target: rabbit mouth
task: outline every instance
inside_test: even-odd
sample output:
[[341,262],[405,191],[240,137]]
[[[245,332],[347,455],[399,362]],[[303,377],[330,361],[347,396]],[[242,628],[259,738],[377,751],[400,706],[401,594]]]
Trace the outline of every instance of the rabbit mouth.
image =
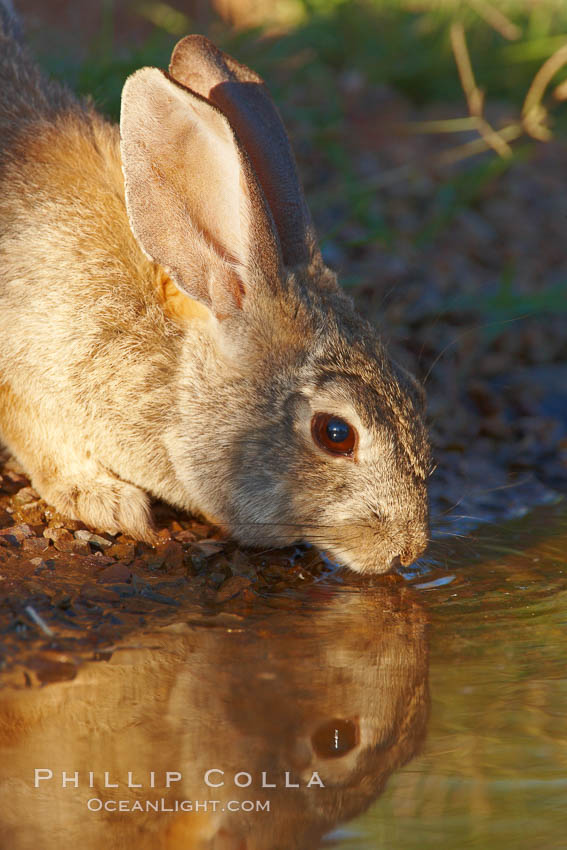
[[391,557],[387,556],[383,557],[372,555],[364,556],[357,552],[351,552],[343,545],[332,545],[325,548],[324,554],[339,566],[344,566],[355,572],[362,574],[385,574],[396,568],[400,562],[399,556],[395,556]]
[[428,544],[428,529],[417,525],[408,536],[402,537],[378,536],[375,529],[358,525],[337,529],[336,535],[325,543],[321,540],[315,540],[306,535],[307,542],[311,542],[324,552],[326,556],[341,566],[345,566],[359,574],[383,574],[404,566],[408,566],[423,554]]

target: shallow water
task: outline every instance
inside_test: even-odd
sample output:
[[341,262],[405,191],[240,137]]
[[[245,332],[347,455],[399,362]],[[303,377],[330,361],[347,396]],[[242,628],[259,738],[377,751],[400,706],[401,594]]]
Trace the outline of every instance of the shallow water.
[[[567,848],[567,507],[559,503],[502,528],[484,528],[473,537],[437,542],[427,561],[428,570],[365,582],[344,576],[342,585],[332,576],[290,597],[282,590],[283,609],[260,607],[249,616],[201,611],[197,606],[179,613],[178,622],[131,636],[101,660],[85,664],[74,679],[34,688],[0,690],[0,848],[144,848],[237,850],[333,847],[343,850],[413,850],[419,848],[547,848]],[[241,811],[258,801],[270,811]]]

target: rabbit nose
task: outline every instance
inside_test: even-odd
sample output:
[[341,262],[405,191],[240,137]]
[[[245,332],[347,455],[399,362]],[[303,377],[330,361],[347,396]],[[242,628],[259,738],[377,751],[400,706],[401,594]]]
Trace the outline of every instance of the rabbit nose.
[[423,554],[428,544],[428,536],[424,534],[419,536],[419,538],[411,541],[399,555],[399,562],[404,566],[409,566],[418,558]]
[[415,554],[409,554],[408,550],[405,550],[399,558],[400,564],[404,566],[410,566],[414,562],[421,552],[421,550]]

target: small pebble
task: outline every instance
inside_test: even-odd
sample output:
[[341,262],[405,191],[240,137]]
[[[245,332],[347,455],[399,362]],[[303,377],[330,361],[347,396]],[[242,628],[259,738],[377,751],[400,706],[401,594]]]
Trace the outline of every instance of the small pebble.
[[136,556],[136,547],[135,543],[127,542],[117,542],[106,549],[105,554],[118,560],[129,564]]
[[228,600],[236,596],[244,590],[251,586],[251,580],[243,576],[232,576],[223,583],[217,592],[216,597],[216,601],[223,602]]
[[13,496],[13,500],[14,504],[19,506],[34,502],[36,502],[39,498],[39,494],[31,487],[23,487]]
[[79,529],[74,532],[75,538],[89,543],[96,548],[103,550],[108,548],[114,545],[114,541],[97,534],[84,529]]
[[44,537],[53,541],[54,546],[58,551],[78,554],[81,555],[89,555],[91,550],[87,541],[74,537],[72,533],[64,528],[46,528],[43,533]]

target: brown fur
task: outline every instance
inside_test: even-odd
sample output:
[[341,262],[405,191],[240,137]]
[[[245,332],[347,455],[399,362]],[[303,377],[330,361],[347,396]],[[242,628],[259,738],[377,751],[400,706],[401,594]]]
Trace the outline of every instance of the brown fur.
[[[99,528],[153,540],[147,494],[216,519],[245,544],[277,546],[305,538],[358,571],[384,571],[397,556],[408,563],[422,551],[427,541],[427,498],[425,484],[429,461],[420,394],[413,380],[388,359],[372,327],[358,316],[315,250],[307,263],[283,267],[279,233],[251,160],[221,110],[156,69],[144,69],[127,80],[123,96],[121,157],[119,131],[59,86],[43,79],[20,44],[0,34],[0,437],[23,464],[39,492],[59,510]],[[354,464],[324,454],[312,441],[309,422],[320,410],[343,416],[357,428],[361,440]]]

